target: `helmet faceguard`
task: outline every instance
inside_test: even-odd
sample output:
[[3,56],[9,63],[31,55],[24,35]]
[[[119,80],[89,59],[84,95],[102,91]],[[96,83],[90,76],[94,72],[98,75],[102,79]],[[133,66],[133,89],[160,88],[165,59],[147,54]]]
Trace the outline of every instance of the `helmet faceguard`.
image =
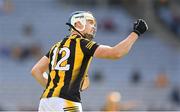
[[[92,20],[96,22],[96,21],[91,12],[83,11],[77,11],[73,13],[72,13],[68,21],[68,23],[66,23],[69,27],[70,25],[70,30],[72,28],[74,30],[78,32],[78,33],[85,38],[90,38],[86,36],[91,36],[91,38],[94,38],[96,34],[97,27],[96,23],[94,26],[91,26],[95,29],[94,30],[93,34],[82,34],[80,32],[84,30],[85,30],[86,22],[86,20]],[[82,29],[76,28],[75,27],[75,23],[76,23],[79,22],[83,25],[83,28]]]

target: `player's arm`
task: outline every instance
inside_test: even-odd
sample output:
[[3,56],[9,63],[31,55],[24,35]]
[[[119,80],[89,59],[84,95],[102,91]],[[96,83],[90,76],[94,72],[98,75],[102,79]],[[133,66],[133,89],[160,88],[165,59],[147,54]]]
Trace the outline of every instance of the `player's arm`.
[[48,70],[49,62],[49,58],[48,58],[45,56],[41,58],[34,66],[31,71],[32,76],[45,88],[47,83],[47,80],[48,79],[44,78],[43,73],[47,71]]
[[94,54],[95,57],[99,58],[114,59],[118,59],[122,57],[127,54],[130,50],[132,46],[135,42],[137,40],[138,36],[136,33],[132,32],[128,37],[113,47],[112,47],[105,45],[100,45],[96,50]]
[[136,41],[137,40],[139,35],[144,33],[148,28],[147,25],[144,20],[140,19],[135,22],[137,23],[134,23],[134,28],[132,33],[130,33],[130,34],[127,38],[120,42],[116,45],[113,47],[108,46],[104,45],[100,45],[96,50],[94,54],[95,57],[99,58],[114,59],[118,59],[122,57],[127,54],[130,50],[132,46]]
[[82,91],[86,90],[89,86],[90,85],[90,81],[88,75],[86,75],[85,78],[84,78],[82,83],[81,86],[80,90]]

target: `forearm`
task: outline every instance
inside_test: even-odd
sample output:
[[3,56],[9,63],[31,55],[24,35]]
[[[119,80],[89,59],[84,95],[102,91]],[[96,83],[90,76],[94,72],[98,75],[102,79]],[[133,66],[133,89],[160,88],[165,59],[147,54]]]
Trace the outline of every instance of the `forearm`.
[[132,46],[136,41],[138,39],[138,35],[136,33],[132,32],[128,37],[119,43],[115,46],[113,47],[113,51],[117,53],[118,54],[116,54],[118,58],[120,58],[125,55],[129,52]]

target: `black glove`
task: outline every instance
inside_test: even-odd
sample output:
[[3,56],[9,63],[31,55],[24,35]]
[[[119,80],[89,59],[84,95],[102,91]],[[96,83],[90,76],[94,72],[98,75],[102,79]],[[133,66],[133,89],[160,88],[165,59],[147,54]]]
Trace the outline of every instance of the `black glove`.
[[146,23],[143,19],[138,19],[134,24],[133,28],[133,32],[134,32],[139,35],[144,33],[144,32],[148,30],[148,27]]

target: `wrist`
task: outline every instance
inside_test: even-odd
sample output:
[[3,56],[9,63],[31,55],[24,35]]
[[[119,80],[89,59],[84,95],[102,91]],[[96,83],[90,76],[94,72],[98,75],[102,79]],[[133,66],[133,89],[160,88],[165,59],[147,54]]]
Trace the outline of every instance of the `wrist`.
[[141,33],[139,31],[135,30],[133,32],[139,36],[140,36]]
[[131,36],[132,34],[133,36],[138,38],[139,36],[137,33],[133,32],[131,32]]

